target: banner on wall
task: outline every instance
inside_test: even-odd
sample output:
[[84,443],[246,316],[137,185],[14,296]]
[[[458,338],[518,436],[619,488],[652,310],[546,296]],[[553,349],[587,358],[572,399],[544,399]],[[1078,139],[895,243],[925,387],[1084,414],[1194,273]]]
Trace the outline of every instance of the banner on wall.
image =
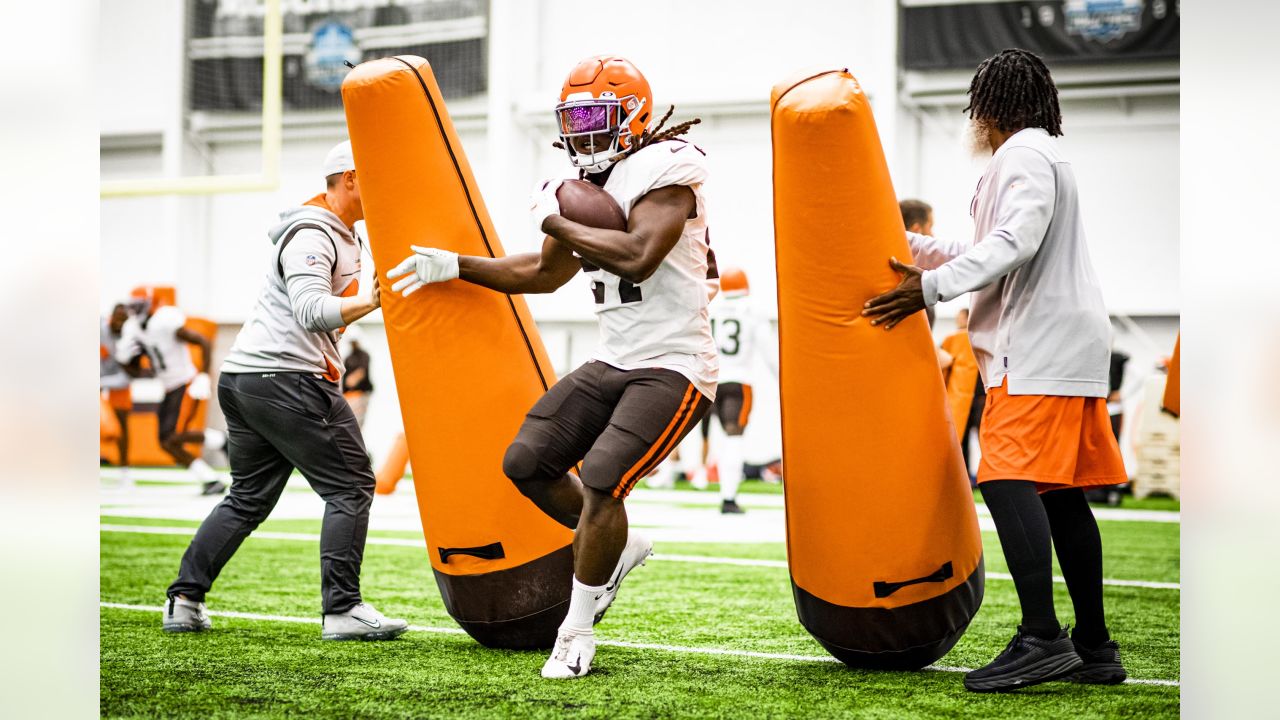
[[900,50],[903,68],[910,70],[972,69],[994,53],[1007,48],[1022,48],[1039,54],[1050,64],[1127,62],[1153,60],[1178,60],[1180,43],[1180,0],[988,0],[984,2],[959,2],[944,0],[902,0],[899,4]]
[[[351,65],[373,58],[407,54],[423,56],[432,64],[446,100],[482,94],[487,88],[488,0],[283,0],[283,97],[285,110],[341,109],[340,85]],[[260,111],[262,99],[263,0],[191,0],[186,49],[189,65],[188,108],[203,111]]]

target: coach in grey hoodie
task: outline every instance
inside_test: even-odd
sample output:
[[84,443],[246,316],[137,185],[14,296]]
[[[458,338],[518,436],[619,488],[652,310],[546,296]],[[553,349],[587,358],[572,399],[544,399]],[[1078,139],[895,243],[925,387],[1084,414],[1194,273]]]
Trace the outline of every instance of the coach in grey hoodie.
[[203,601],[220,571],[242,542],[271,512],[295,467],[326,502],[321,538],[323,639],[390,639],[405,631],[406,621],[387,618],[362,600],[358,583],[375,481],[358,424],[338,385],[344,367],[336,345],[343,328],[381,306],[377,282],[364,294],[359,289],[362,242],[352,228],[364,216],[350,143],[342,142],[330,151],[323,166],[327,189],[296,208],[281,213],[281,221],[267,233],[274,246],[259,298],[220,371],[218,399],[228,424],[228,451],[233,481],[228,495],[205,519],[182,558],[178,579],[168,588],[163,626],[168,632],[199,631],[211,627]]

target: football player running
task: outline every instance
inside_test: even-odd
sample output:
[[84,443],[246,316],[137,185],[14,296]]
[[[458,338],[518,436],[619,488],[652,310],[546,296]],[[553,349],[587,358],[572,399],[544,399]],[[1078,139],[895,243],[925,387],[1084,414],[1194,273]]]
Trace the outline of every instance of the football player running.
[[[210,399],[211,383],[208,372],[212,351],[210,340],[184,326],[188,317],[179,309],[148,293],[132,302],[135,312],[123,325],[114,358],[122,365],[128,366],[142,354],[148,358],[157,378],[163,385],[165,394],[158,410],[158,440],[163,450],[201,482],[203,495],[218,495],[226,492],[227,486],[219,480],[217,472],[202,459],[189,452],[185,447],[187,443],[205,443],[204,431],[178,428],[184,396],[188,395],[197,403]],[[200,348],[201,368],[196,368],[189,348],[192,344]]]
[[745,271],[735,268],[726,268],[722,275],[722,298],[711,306],[711,321],[722,362],[717,396],[711,413],[720,423],[725,435],[716,453],[717,458],[722,514],[739,514],[744,512],[736,502],[738,490],[742,482],[745,447],[744,433],[752,410],[752,380],[755,374],[755,360],[757,355],[773,375],[777,374],[776,347],[771,343],[772,333],[766,321],[756,313],[749,298],[750,289]]
[[[646,78],[626,59],[603,55],[579,62],[568,75],[555,110],[561,147],[581,176],[613,196],[627,219],[626,231],[595,229],[562,217],[556,195],[561,180],[542,182],[532,195],[533,224],[545,236],[541,251],[498,258],[462,256],[441,249],[414,247],[415,253],[387,274],[406,297],[428,283],[459,279],[508,294],[553,292],[581,270],[589,275],[602,344],[594,358],[556,383],[531,409],[502,461],[505,473],[525,496],[562,524],[574,529],[574,575],[570,606],[542,675],[546,678],[576,678],[588,674],[595,652],[594,627],[614,599],[624,576],[652,553],[652,542],[629,529],[623,501],[637,481],[651,471],[703,417],[714,400],[719,362],[708,316],[708,285],[718,277],[709,242],[703,184],[708,176],[703,150],[679,138],[697,119],[662,130],[670,110],[651,131],[652,97]],[[581,462],[581,479],[568,472]]]
[[690,433],[678,448],[678,460],[669,458],[646,483],[653,488],[673,488],[677,477],[682,472],[696,490],[708,488],[707,459],[712,416],[719,421],[724,434],[714,453],[717,462],[722,514],[740,514],[745,511],[735,501],[744,476],[745,432],[752,411],[753,379],[757,373],[757,357],[773,376],[777,375],[777,347],[767,320],[760,316],[752,305],[748,280],[744,269],[721,266],[719,299],[709,305],[710,322],[717,345],[720,367],[717,394],[710,412],[701,424],[702,433]]

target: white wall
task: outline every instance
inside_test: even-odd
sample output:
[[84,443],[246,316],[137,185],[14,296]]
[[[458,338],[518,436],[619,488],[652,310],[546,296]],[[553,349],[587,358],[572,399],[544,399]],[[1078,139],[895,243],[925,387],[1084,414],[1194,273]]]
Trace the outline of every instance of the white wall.
[[95,74],[98,96],[98,115],[102,133],[108,135],[164,132],[179,118],[184,63],[177,61],[183,48],[183,0],[101,0],[98,28],[99,55],[103,63]]
[[[958,150],[959,105],[920,109],[899,97],[895,4],[890,0],[815,0],[798,4],[766,0],[656,0],[645,4],[576,0],[492,0],[488,98],[450,103],[463,145],[507,252],[532,251],[541,240],[528,225],[525,198],[536,181],[568,170],[564,153],[553,149],[552,107],[568,69],[582,57],[608,52],[627,56],[643,69],[653,87],[658,114],[675,103],[674,119],[703,118],[688,136],[707,151],[712,176],[706,187],[713,243],[722,264],[744,267],[764,314],[775,314],[768,98],[771,87],[799,69],[815,65],[849,66],[869,93],[898,195],[920,197],[935,205],[937,233],[969,236],[968,201],[980,170]],[[258,292],[271,249],[263,234],[281,209],[304,201],[323,188],[318,165],[329,146],[346,136],[340,114],[287,117],[279,190],[268,193],[102,200],[102,309],[139,283],[177,283],[180,303],[190,311],[224,323],[218,350],[225,351]],[[1093,257],[1113,312],[1152,315],[1137,322],[1171,350],[1178,299],[1178,111],[1176,95],[1150,98],[1064,101],[1065,147],[1079,177]],[[214,128],[197,137],[174,131],[180,119],[182,3],[171,0],[103,0],[100,112],[103,118],[103,179],[183,172],[256,173],[261,161],[256,130]],[[580,276],[556,294],[528,298],[557,372],[563,374],[590,356],[596,340],[588,286]],[[379,316],[362,321],[377,386],[365,432],[376,458],[386,452],[400,422]],[[761,460],[778,454],[776,392],[758,391],[750,445]],[[940,310],[939,338],[959,303]]]

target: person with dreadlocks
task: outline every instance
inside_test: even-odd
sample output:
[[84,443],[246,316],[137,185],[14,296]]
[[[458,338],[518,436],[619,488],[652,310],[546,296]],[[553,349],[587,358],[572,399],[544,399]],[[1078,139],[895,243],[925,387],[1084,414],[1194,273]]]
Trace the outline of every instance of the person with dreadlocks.
[[[425,284],[459,279],[507,294],[553,292],[582,270],[589,276],[602,341],[594,358],[556,383],[532,408],[503,458],[503,471],[526,496],[560,523],[574,529],[574,568],[570,604],[553,649],[541,672],[544,678],[576,678],[588,674],[596,650],[593,628],[613,601],[624,577],[652,553],[652,541],[629,529],[623,501],[638,480],[646,476],[704,416],[715,397],[719,362],[706,306],[719,288],[715,259],[710,247],[703,184],[708,177],[704,151],[680,138],[698,119],[663,129],[671,110],[649,131],[653,101],[648,82],[632,63],[617,56],[598,56],[579,62],[569,74],[555,110],[560,142],[580,177],[606,190],[620,206],[628,223],[625,231],[595,229],[563,218],[556,195],[560,179],[541,183],[532,198],[533,225],[544,238],[541,251],[498,258],[462,256],[439,249],[414,247],[415,253],[387,274],[397,280],[392,289],[410,295]],[[568,471],[581,463],[581,479]]]
[[[911,249],[920,267],[889,261],[904,278],[896,288],[868,301],[862,314],[887,330],[923,308],[973,291],[968,332],[988,394],[980,432],[982,454],[977,479],[996,527],[1021,606],[1022,620],[1012,641],[990,664],[966,674],[965,687],[973,691],[1006,691],[1057,679],[1104,684],[1120,683],[1127,676],[1105,622],[1102,591],[1102,550],[1098,527],[1081,488],[1125,482],[1126,472],[1107,414],[1110,323],[1086,244],[1075,176],[1054,138],[1062,135],[1057,89],[1043,60],[1029,52],[1012,48],[994,55],[979,66],[969,88],[970,139],[975,154],[992,155],[970,206],[976,229],[972,245],[909,233]],[[1051,546],[1055,547],[1075,612],[1076,626],[1070,637],[1059,624],[1054,608]]]

